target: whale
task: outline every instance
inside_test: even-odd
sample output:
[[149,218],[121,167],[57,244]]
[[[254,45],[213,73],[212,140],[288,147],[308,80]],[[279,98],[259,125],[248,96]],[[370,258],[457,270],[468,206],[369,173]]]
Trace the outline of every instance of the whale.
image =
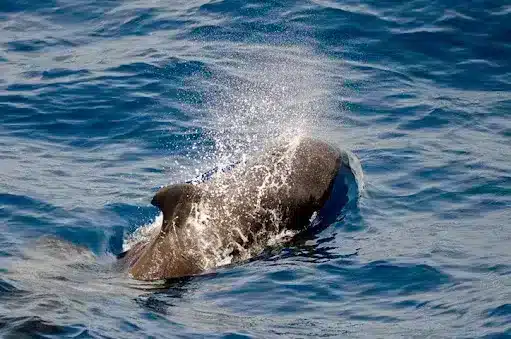
[[159,189],[151,200],[151,204],[158,208],[163,215],[162,221],[147,241],[136,243],[119,258],[133,279],[147,281],[186,277],[197,275],[227,263],[242,262],[261,253],[278,236],[288,239],[307,231],[321,223],[326,224],[335,221],[336,216],[347,202],[348,176],[353,176],[350,157],[345,151],[325,141],[306,137],[297,137],[290,141],[276,143],[266,148],[258,155],[225,171],[212,174],[205,180],[170,185]]

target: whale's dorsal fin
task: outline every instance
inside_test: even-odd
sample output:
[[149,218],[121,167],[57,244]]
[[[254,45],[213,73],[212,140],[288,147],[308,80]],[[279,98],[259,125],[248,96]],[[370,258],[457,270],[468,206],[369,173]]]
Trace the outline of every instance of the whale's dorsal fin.
[[177,184],[164,187],[159,190],[152,199],[151,204],[159,208],[163,213],[163,221],[161,229],[161,233],[166,234],[170,228],[171,224],[179,225],[186,220],[190,211],[192,203],[200,199],[201,193],[200,188],[192,184]]

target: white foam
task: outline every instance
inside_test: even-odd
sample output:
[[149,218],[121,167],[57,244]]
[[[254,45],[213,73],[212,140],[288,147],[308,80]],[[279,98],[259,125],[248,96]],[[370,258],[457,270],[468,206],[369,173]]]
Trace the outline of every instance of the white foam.
[[[357,192],[359,196],[364,194],[365,188],[365,180],[363,171],[361,166],[360,161],[356,155],[349,151],[346,151],[347,154],[349,158],[349,163],[351,168],[354,175],[357,186]],[[349,198],[351,199],[358,198],[350,196]]]
[[148,242],[154,235],[159,233],[163,220],[163,213],[159,213],[153,222],[143,225],[136,229],[133,233],[126,236],[123,242],[123,251],[128,251],[134,244],[141,242]]

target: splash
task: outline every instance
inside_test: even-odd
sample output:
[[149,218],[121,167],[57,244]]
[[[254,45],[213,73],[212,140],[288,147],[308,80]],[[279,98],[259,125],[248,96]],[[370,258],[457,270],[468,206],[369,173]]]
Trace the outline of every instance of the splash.
[[330,65],[328,60],[315,54],[311,51],[288,46],[238,46],[236,55],[232,56],[236,61],[232,64],[215,68],[211,77],[201,83],[206,90],[204,111],[210,136],[216,147],[214,157],[218,164],[230,163],[259,152],[277,139],[288,140],[294,137],[320,134],[325,115],[332,110],[331,85],[329,81]]
[[129,234],[124,238],[123,245],[123,251],[126,251],[133,247],[136,243],[143,242],[147,242],[151,239],[154,234],[158,234],[162,224],[163,220],[163,214],[160,212],[153,222],[144,225],[136,229],[133,233]]

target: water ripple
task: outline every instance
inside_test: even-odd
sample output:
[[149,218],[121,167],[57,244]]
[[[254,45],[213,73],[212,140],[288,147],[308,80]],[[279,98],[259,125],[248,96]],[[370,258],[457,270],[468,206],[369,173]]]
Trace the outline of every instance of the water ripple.
[[[511,47],[509,23],[511,7],[503,1],[472,2],[347,0],[281,1],[186,1],[96,0],[90,1],[15,0],[0,2],[0,300],[0,336],[11,337],[216,337],[389,337],[418,337],[503,338],[511,336],[509,227],[511,201],[510,174]],[[148,202],[159,186],[189,180],[215,164],[213,129],[224,129],[225,145],[257,145],[281,125],[296,123],[303,116],[296,113],[313,112],[318,121],[313,133],[354,152],[362,160],[366,189],[361,199],[321,232],[268,252],[245,264],[223,267],[204,276],[152,285],[138,283],[112,268],[125,236],[157,218],[157,212]]]

